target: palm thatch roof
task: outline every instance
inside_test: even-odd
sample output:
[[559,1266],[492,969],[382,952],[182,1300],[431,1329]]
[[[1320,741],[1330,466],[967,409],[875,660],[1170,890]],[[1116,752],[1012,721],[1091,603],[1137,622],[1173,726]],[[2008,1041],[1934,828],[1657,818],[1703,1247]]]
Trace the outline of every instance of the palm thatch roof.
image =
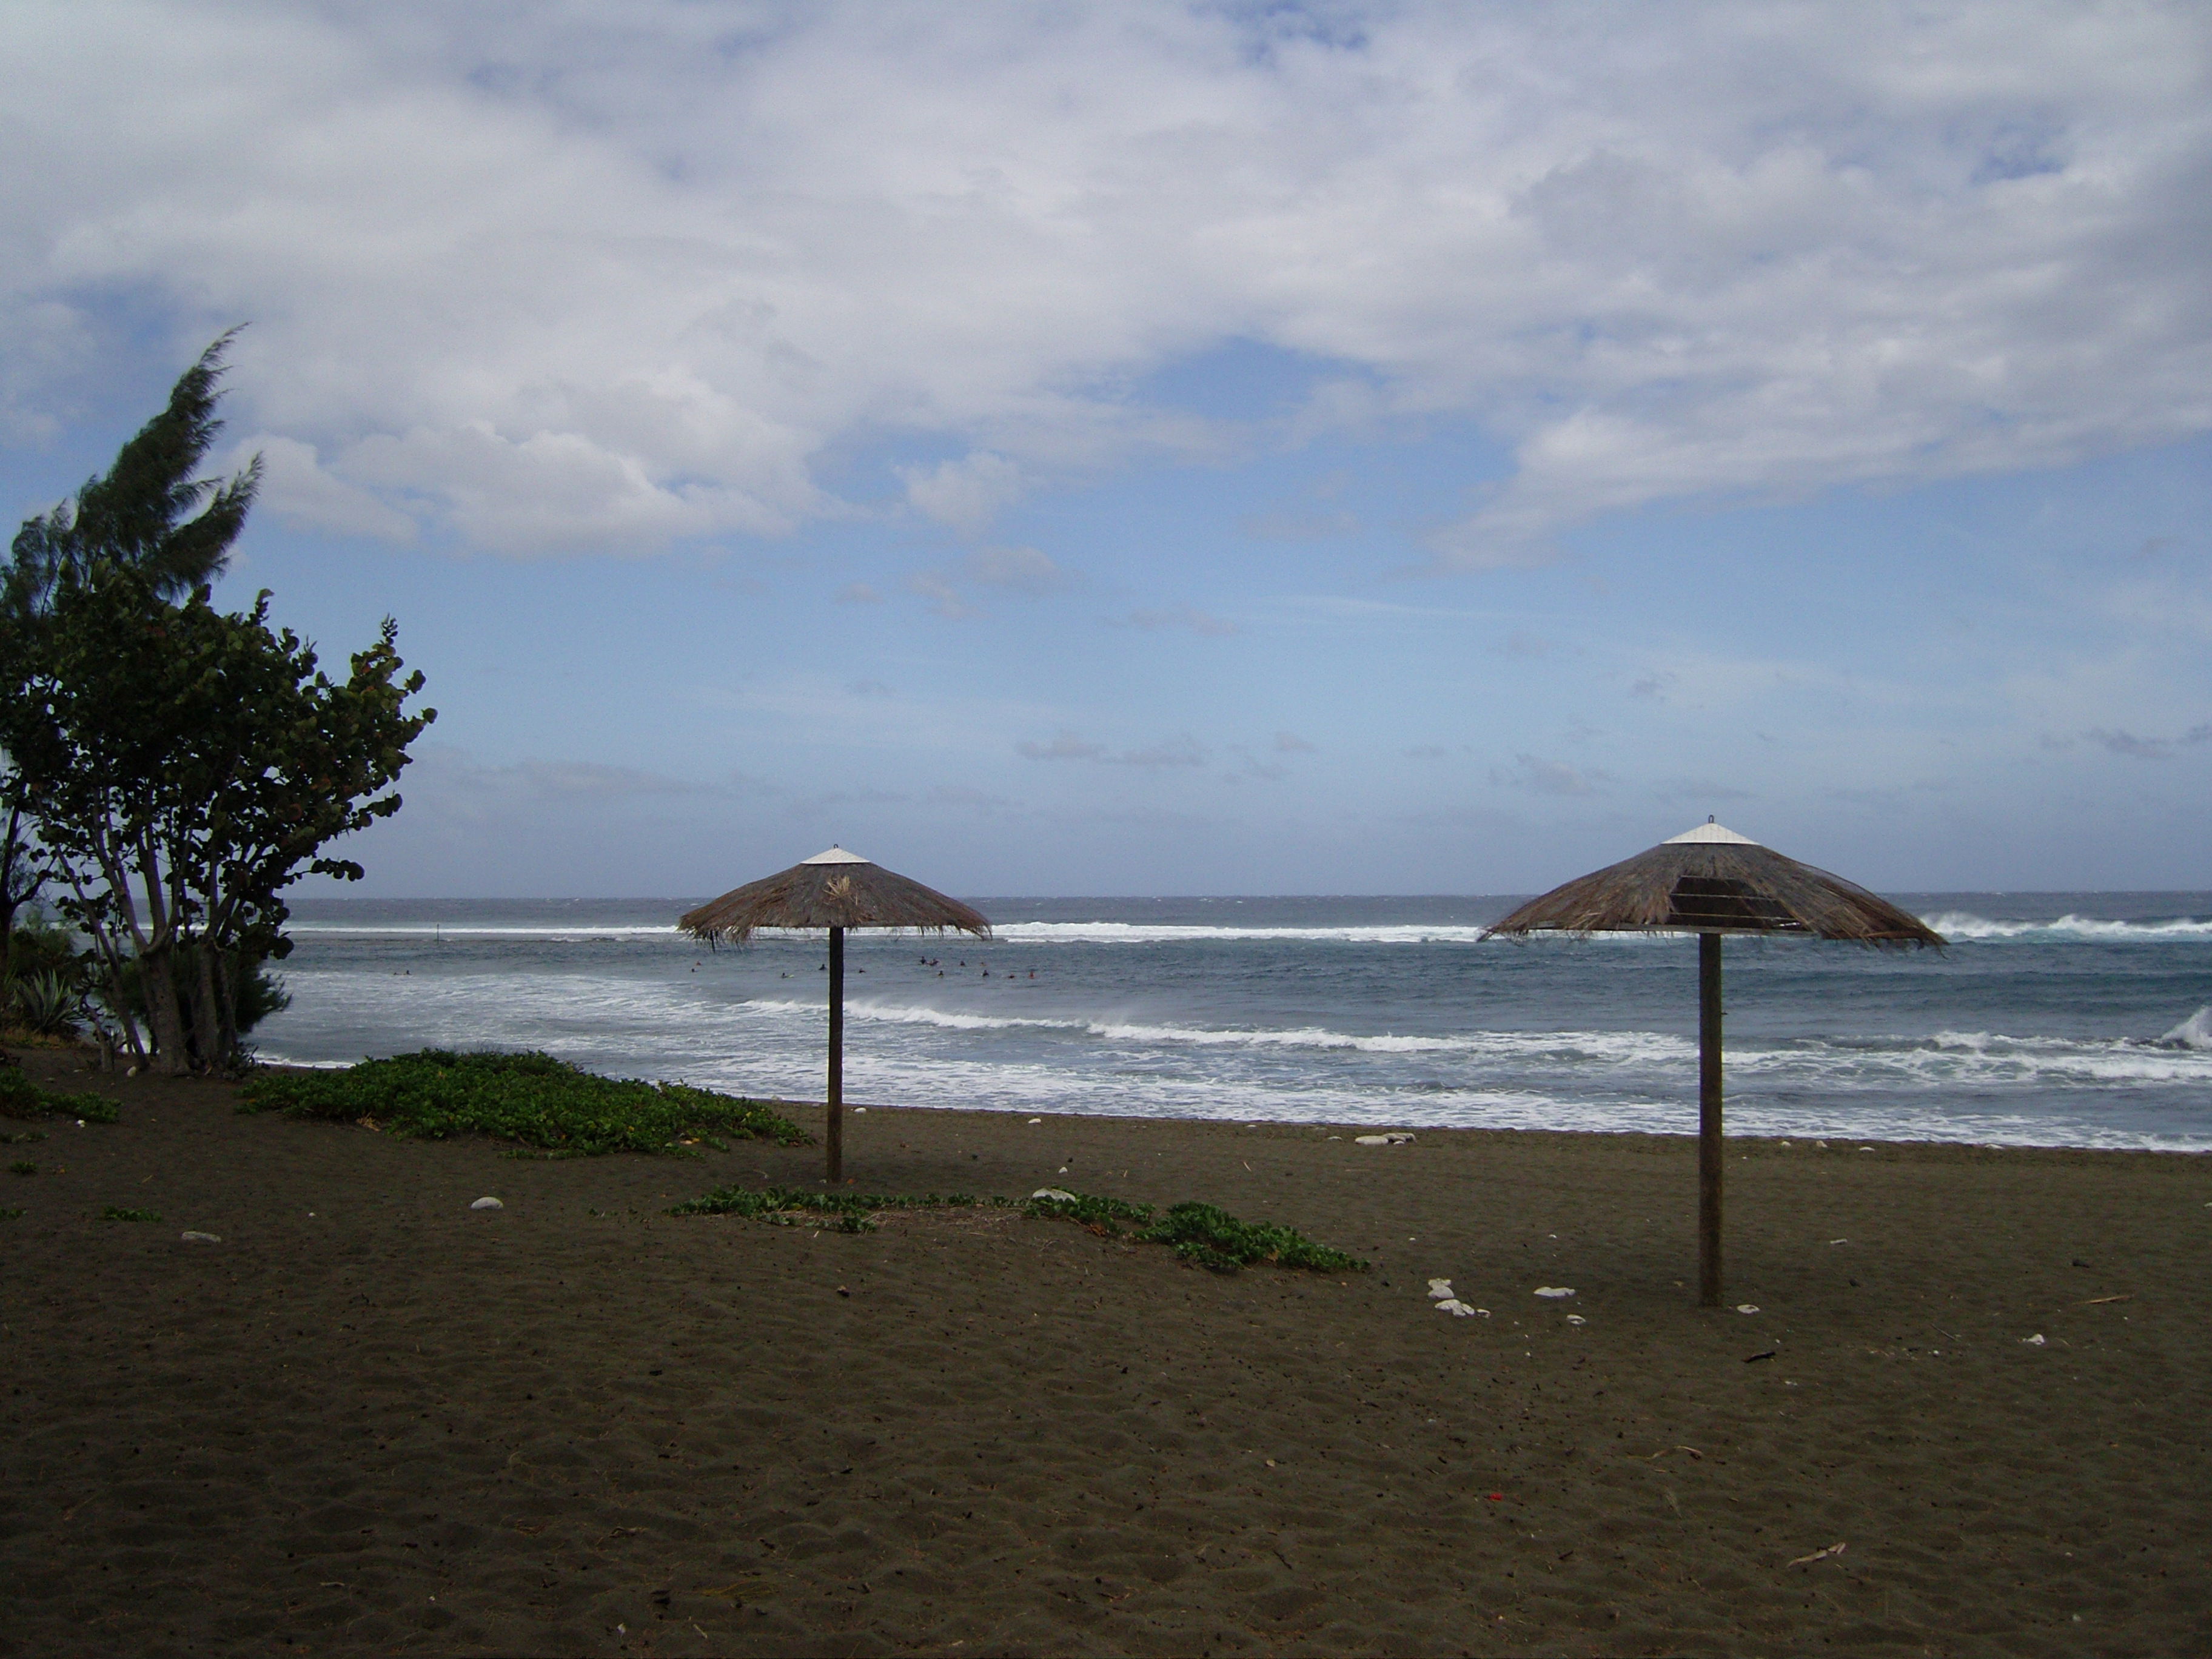
[[738,888],[679,917],[679,929],[705,940],[745,940],[755,930],[874,927],[942,932],[948,928],[989,938],[992,926],[975,908],[844,849],[834,848],[781,872]]
[[1840,877],[1792,860],[1710,822],[1639,854],[1566,884],[1522,905],[1486,931],[1485,936],[1523,936],[1533,932],[1670,931],[1794,934],[1896,948],[1945,945],[1942,937],[1904,910]]

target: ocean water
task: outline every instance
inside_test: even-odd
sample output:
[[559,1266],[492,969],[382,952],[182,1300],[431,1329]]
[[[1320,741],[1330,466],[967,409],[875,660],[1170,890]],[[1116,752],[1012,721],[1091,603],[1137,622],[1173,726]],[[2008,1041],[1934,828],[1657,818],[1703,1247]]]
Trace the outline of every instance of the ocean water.
[[[976,900],[998,927],[994,940],[854,933],[848,945],[847,1100],[860,1103],[1418,1127],[1450,1126],[1693,1133],[1696,1125],[1696,946],[1690,938],[1621,935],[1481,943],[1481,927],[1510,907],[1504,897]],[[1897,895],[1953,942],[1947,951],[1886,952],[1802,940],[1728,941],[1726,1106],[1730,1130],[1750,1133],[2212,1151],[2212,893]],[[610,1074],[679,1079],[739,1092],[820,1098],[827,982],[821,936],[770,938],[712,951],[676,933],[673,919],[697,899],[636,901],[311,901],[295,906],[295,953],[280,968],[294,1001],[254,1035],[265,1060],[333,1065],[426,1046],[536,1048]]]

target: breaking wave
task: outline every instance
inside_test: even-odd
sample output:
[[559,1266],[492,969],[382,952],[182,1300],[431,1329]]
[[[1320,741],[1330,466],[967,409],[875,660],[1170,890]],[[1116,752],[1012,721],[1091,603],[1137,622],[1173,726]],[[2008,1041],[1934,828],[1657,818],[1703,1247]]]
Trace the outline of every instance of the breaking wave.
[[2194,1051],[2212,1051],[2212,1006],[2201,1007],[2189,1018],[2156,1040],[2159,1047]]
[[2183,918],[2148,921],[2126,921],[2068,915],[2050,921],[1993,921],[1967,913],[1945,913],[1927,919],[1929,926],[1952,941],[2057,943],[2069,940],[2151,944],[2212,940],[2212,921]]
[[418,940],[508,939],[566,941],[679,937],[679,930],[672,924],[596,926],[586,924],[507,925],[421,923],[376,924],[313,921],[288,922],[287,930],[293,934],[339,938],[386,938]]
[[1388,945],[1471,944],[1481,941],[1484,927],[1472,925],[1418,925],[1319,927],[1237,927],[1102,921],[1012,922],[994,927],[994,941],[1015,944],[1149,945],[1243,940],[1284,942],[1319,941]]

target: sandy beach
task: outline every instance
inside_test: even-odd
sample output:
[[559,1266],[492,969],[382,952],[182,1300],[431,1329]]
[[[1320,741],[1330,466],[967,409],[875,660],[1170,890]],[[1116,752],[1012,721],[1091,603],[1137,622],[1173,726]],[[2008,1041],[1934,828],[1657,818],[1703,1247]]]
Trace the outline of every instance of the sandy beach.
[[[1729,1298],[1758,1312],[1694,1309],[1691,1139],[1428,1131],[1401,1147],[1358,1146],[1349,1129],[883,1109],[850,1118],[847,1167],[860,1190],[1024,1194],[1047,1183],[1159,1204],[1200,1197],[1370,1258],[1364,1275],[1194,1270],[1164,1250],[1001,1212],[897,1213],[862,1236],[664,1212],[719,1183],[812,1181],[819,1150],[748,1144],[698,1158],[514,1159],[495,1144],[399,1142],[370,1130],[235,1115],[228,1085],[80,1074],[68,1053],[26,1055],[39,1081],[117,1099],[118,1124],[0,1123],[37,1174],[3,1176],[5,1481],[0,1481],[0,1653],[1708,1654],[2174,1655],[2212,1650],[2212,1160],[2177,1155],[1742,1141],[1729,1157]],[[1440,1316],[1425,1291],[1435,1276],[1489,1317]],[[158,1223],[95,1219],[108,1205],[158,1212]]]

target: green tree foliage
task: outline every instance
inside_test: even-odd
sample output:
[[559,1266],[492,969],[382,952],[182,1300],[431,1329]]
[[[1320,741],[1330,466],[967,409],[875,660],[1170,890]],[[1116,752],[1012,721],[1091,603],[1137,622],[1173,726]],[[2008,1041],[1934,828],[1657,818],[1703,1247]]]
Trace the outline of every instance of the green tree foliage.
[[[123,447],[108,473],[88,479],[76,497],[22,524],[0,578],[0,694],[20,690],[43,623],[65,577],[83,580],[97,565],[117,566],[142,573],[159,599],[175,601],[221,574],[258,489],[260,458],[227,480],[197,477],[223,424],[215,414],[224,356],[238,330],[218,337],[176,383],[167,407]],[[0,772],[0,958],[4,960],[15,916],[40,892],[48,872],[33,828],[21,771],[10,761]]]
[[[387,617],[376,643],[353,656],[349,678],[336,683],[320,671],[313,647],[268,625],[265,591],[247,614],[218,612],[203,586],[179,605],[165,598],[165,574],[98,559],[58,571],[0,726],[64,896],[55,906],[90,939],[106,972],[109,999],[134,1052],[144,1052],[131,1009],[142,1006],[161,1069],[173,1073],[229,1063],[237,1048],[241,981],[289,951],[281,889],[302,872],[359,879],[360,865],[322,854],[326,842],[397,811],[401,798],[389,789],[407,762],[406,747],[435,714],[403,707],[423,684],[419,672],[403,679],[394,623]],[[125,969],[136,963],[136,997],[125,990]]]

